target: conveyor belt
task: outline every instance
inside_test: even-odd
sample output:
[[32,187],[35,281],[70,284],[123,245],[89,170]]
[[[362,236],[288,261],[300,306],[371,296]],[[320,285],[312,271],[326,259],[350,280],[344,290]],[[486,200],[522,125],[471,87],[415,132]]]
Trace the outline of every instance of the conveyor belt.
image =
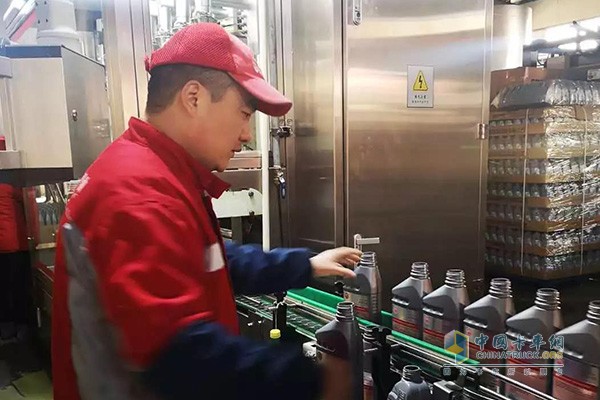
[[[342,298],[311,288],[300,291],[289,292],[285,300],[287,307],[287,325],[303,336],[308,340],[314,340],[316,331],[334,318],[335,306]],[[392,332],[387,341],[394,347],[394,355],[400,357],[405,365],[409,363],[419,365],[425,374],[431,381],[443,379],[442,372],[444,367],[452,367],[454,378],[458,373],[458,369],[454,363],[454,355],[442,349],[398,332]],[[487,368],[479,368],[476,361],[468,360],[460,368],[467,375],[463,378],[467,381],[464,392],[465,398],[480,399],[508,399],[487,388],[477,386],[481,374],[499,376]],[[241,296],[236,299],[238,307],[252,312],[261,317],[269,320],[273,319],[272,308],[276,300],[273,296],[261,296],[255,297]],[[554,400],[551,396],[537,392],[530,388],[505,376],[499,375],[502,381],[519,387],[533,394],[540,400]],[[391,327],[391,314],[383,312],[382,317],[382,325]],[[362,327],[373,326],[371,322],[358,319]]]

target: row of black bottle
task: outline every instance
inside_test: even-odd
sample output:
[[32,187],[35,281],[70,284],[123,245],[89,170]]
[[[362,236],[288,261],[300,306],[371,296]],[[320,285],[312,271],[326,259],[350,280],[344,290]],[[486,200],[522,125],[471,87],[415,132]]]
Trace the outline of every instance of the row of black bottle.
[[[492,279],[488,295],[469,305],[464,272],[458,269],[447,270],[445,284],[434,291],[430,279],[427,263],[414,263],[408,278],[393,289],[393,329],[400,332],[441,347],[447,334],[455,330],[465,333],[469,339],[471,358],[482,349],[475,339],[483,335],[488,338],[483,350],[493,353],[493,338],[497,335],[506,334],[508,351],[518,350],[515,344],[523,337],[527,346],[538,333],[546,343],[540,348],[541,352],[550,350],[549,338],[554,334],[563,337],[565,350],[561,375],[553,376],[549,368],[545,375],[539,367],[528,368],[524,363],[533,364],[549,363],[548,360],[527,360],[519,358],[499,359],[485,359],[484,364],[506,364],[515,366],[512,378],[538,390],[562,399],[597,399],[600,371],[600,300],[590,303],[586,320],[559,332],[563,325],[560,309],[560,296],[557,290],[549,288],[537,290],[535,303],[532,307],[516,315],[509,280],[504,278]],[[358,382],[362,385],[362,359],[363,345],[354,312],[359,317],[376,322],[380,307],[378,270],[373,252],[363,257],[359,266],[364,269],[365,285],[357,285],[356,293],[348,293],[352,286],[347,285],[345,296],[347,300],[358,300],[358,307],[350,302],[341,303],[336,320],[317,333],[321,340],[341,340],[353,337],[352,345],[346,355],[351,356]],[[529,395],[512,384],[502,389],[498,378],[483,383],[516,399],[527,399]],[[332,334],[328,329],[345,331],[342,335]],[[352,308],[352,318],[347,314]]]
[[[532,365],[550,364],[549,360],[518,357],[506,359],[486,358],[484,364],[507,364],[514,367],[514,379],[542,392],[567,400],[574,399],[597,400],[600,383],[600,301],[591,301],[586,320],[563,330],[563,322],[560,309],[560,293],[555,289],[550,288],[538,289],[534,306],[516,315],[511,290],[511,281],[503,278],[492,279],[488,295],[470,305],[466,287],[464,271],[456,269],[447,270],[445,285],[433,291],[426,262],[412,265],[410,277],[393,289],[393,329],[443,348],[446,335],[454,330],[465,333],[469,340],[471,358],[483,348],[489,354],[499,350],[493,347],[494,336],[506,334],[507,351],[522,350],[516,347],[522,342],[528,347],[538,334],[544,341],[539,349],[541,354],[551,350],[550,336],[555,335],[556,340],[564,340],[564,359],[559,361],[562,366],[562,374],[558,374],[555,368],[554,376],[542,367]],[[485,385],[514,399],[528,399],[533,397],[511,384],[502,389],[499,379],[490,379]],[[484,344],[480,339],[484,337],[488,339]]]

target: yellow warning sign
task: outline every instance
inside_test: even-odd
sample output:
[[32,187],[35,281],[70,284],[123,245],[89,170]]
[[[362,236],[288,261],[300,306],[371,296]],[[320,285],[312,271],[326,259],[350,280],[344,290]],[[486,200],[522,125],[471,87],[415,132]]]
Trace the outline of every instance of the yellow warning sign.
[[419,71],[413,85],[413,90],[416,91],[429,91],[428,86],[424,75],[422,71]]

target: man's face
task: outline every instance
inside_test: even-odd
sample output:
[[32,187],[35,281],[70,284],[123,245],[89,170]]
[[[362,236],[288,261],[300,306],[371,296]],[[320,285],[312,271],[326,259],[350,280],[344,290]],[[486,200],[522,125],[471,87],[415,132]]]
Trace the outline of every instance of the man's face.
[[235,85],[228,88],[221,100],[213,102],[208,93],[208,97],[200,93],[196,110],[191,116],[186,148],[191,155],[211,170],[224,171],[234,153],[241,150],[243,144],[248,142],[253,138],[250,129],[250,121],[254,110],[251,96]]

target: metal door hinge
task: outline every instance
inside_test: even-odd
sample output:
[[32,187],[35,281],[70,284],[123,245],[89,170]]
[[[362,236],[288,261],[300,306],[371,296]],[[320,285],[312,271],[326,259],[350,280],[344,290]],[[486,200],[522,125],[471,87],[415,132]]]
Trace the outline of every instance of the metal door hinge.
[[477,138],[480,140],[484,140],[488,139],[489,135],[489,125],[485,123],[479,123],[477,126]]
[[354,25],[360,25],[362,22],[362,0],[353,0],[352,3],[352,21]]

